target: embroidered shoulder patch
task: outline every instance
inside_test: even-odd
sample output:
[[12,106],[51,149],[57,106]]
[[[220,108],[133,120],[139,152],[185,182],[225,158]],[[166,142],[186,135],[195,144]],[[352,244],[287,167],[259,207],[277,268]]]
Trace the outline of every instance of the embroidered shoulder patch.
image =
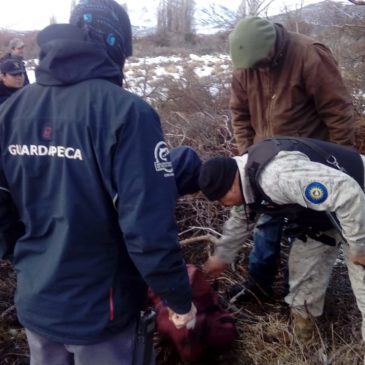
[[328,191],[326,187],[322,183],[318,182],[313,182],[308,185],[305,189],[305,196],[308,201],[314,204],[320,204],[324,202],[328,197]]

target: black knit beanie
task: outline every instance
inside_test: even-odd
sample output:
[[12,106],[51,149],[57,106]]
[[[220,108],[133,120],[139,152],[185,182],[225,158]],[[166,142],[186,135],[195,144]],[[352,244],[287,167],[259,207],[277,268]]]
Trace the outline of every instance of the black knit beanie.
[[210,159],[204,163],[200,170],[199,183],[200,189],[203,193],[210,201],[214,201],[218,200],[224,196],[231,188],[235,178],[238,167],[236,162],[233,158],[227,157],[216,157]]
[[91,41],[98,43],[106,47],[107,52],[114,62],[119,65],[124,63],[125,59],[132,55],[132,33],[130,19],[123,7],[113,0],[80,0],[73,10],[70,17],[70,23],[86,31]]

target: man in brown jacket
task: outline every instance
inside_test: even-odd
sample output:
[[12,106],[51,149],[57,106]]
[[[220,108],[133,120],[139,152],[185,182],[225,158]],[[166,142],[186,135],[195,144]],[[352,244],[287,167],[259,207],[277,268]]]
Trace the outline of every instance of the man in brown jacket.
[[[230,104],[233,131],[237,144],[239,154],[246,152],[247,148],[255,142],[274,136],[295,136],[316,138],[346,145],[352,145],[354,136],[354,112],[351,98],[345,86],[332,53],[326,46],[304,35],[287,31],[283,26],[258,17],[247,17],[239,22],[229,37],[230,52],[234,68]],[[245,286],[247,290],[241,291],[243,300],[253,292],[257,296],[270,296],[272,292],[272,284],[277,271],[277,262],[280,252],[280,244],[284,218],[262,215],[256,225],[254,232],[254,245],[249,260],[249,271],[251,276]],[[234,295],[243,288],[233,288],[231,295]]]

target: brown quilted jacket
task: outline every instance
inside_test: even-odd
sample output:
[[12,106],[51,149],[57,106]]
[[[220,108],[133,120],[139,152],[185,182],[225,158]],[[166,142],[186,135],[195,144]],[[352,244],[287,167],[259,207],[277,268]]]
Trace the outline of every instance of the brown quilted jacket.
[[345,86],[332,53],[326,46],[304,35],[286,31],[281,25],[276,23],[277,35],[276,51],[271,69],[236,69],[233,74],[230,107],[232,115],[232,126],[240,155],[252,144],[263,139],[277,135],[296,136],[316,138],[346,145],[353,145],[355,124],[354,119],[354,110],[351,98]]

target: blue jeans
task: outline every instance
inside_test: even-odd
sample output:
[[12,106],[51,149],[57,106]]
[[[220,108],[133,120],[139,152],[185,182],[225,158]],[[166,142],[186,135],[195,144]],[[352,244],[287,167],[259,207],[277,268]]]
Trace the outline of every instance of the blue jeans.
[[280,255],[280,246],[282,234],[282,230],[284,223],[284,218],[281,216],[273,216],[262,214],[259,218],[255,227],[253,235],[254,245],[249,257],[249,272],[252,278],[264,289],[270,289],[273,283],[278,270],[278,263]]

